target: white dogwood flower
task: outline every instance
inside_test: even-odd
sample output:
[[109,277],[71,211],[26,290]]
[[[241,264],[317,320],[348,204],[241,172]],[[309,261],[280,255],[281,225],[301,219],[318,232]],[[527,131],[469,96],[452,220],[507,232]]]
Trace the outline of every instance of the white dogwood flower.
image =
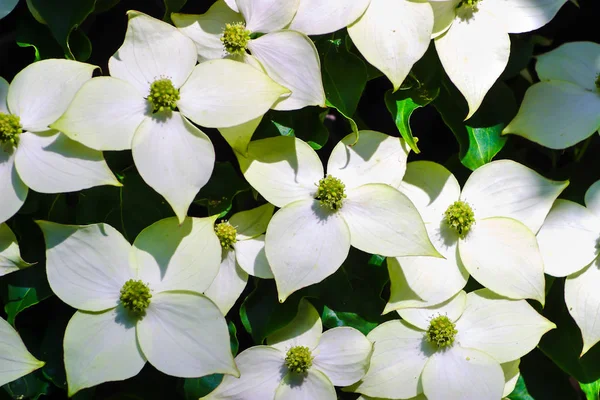
[[28,350],[16,330],[4,319],[0,318],[0,385],[4,385],[32,372],[42,367],[45,363],[36,359]]
[[503,133],[517,134],[551,149],[563,149],[573,145],[590,136],[600,128],[600,44],[589,42],[574,42],[565,44],[547,53],[537,57],[536,70],[541,81],[531,86],[526,93],[518,113],[512,121],[504,128]]
[[403,320],[393,320],[380,325],[368,334],[367,338],[375,344],[368,373],[349,390],[373,397],[412,399],[422,394],[429,400],[500,399],[511,392],[518,375],[518,364],[520,358],[536,347],[542,335],[557,326],[540,315],[524,300],[511,300],[498,296],[486,288],[466,294],[462,291],[450,300],[435,307],[405,309],[398,312]]
[[200,293],[207,289],[218,272],[221,249],[213,227],[215,218],[186,218],[182,224],[174,217],[158,221],[141,232],[132,245],[110,225],[98,224],[84,226],[64,225],[38,220],[46,241],[46,264],[48,281],[54,293],[64,302],[78,310],[71,319],[66,329],[64,340],[64,356],[69,397],[84,388],[91,387],[107,381],[123,380],[137,375],[147,361],[164,374],[182,377],[197,377],[215,373],[239,375],[231,353],[227,324],[218,307],[208,298]]
[[370,341],[359,331],[350,327],[338,327],[323,332],[321,320],[317,311],[307,300],[302,299],[299,304],[298,313],[290,323],[267,338],[267,346],[254,346],[240,353],[235,360],[240,370],[240,378],[226,376],[218,387],[202,400],[248,400],[252,399],[273,400],[301,399],[306,400],[337,400],[334,386],[346,386],[354,383],[363,377],[368,367],[373,347]]
[[396,189],[400,184],[406,168],[407,148],[401,139],[372,131],[360,131],[360,138],[356,144],[354,134],[349,135],[336,145],[329,158],[326,175],[318,155],[308,144],[297,138],[281,136],[251,142],[246,157],[238,154],[241,169],[248,182],[268,201],[279,208],[267,227],[265,249],[267,258],[276,282],[280,301],[284,301],[293,291],[321,281],[335,272],[347,257],[351,245],[365,252],[387,256],[418,255],[439,256],[428,237],[420,215],[410,200]]
[[0,277],[5,275],[33,265],[23,260],[21,257],[17,239],[12,231],[7,224],[3,223],[0,226]]

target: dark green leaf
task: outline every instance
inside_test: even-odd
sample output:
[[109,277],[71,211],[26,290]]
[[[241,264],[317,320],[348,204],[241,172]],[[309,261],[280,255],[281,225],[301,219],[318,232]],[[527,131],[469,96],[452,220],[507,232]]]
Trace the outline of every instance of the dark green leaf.
[[94,8],[94,13],[100,13],[105,12],[109,10],[120,2],[120,0],[96,0],[95,9]]
[[63,340],[66,327],[73,314],[74,310],[68,306],[57,301],[58,305],[53,308],[53,316],[48,322],[48,326],[41,341],[40,349],[41,353],[40,359],[44,360],[46,363],[42,369],[44,376],[56,386],[66,391],[67,387],[66,375],[63,358]]
[[7,313],[7,321],[14,326],[16,316],[22,311],[39,303],[53,294],[49,286],[46,276],[45,268],[41,265],[36,265],[26,269],[16,272],[5,277],[7,285],[2,287],[2,294],[5,312]]
[[53,38],[47,26],[41,24],[36,21],[30,13],[22,13],[17,21],[16,40],[19,47],[32,47],[34,51],[34,61],[38,61],[42,59],[55,58],[62,58],[64,54],[63,50],[59,44]]
[[163,19],[165,21],[171,23],[171,13],[175,13],[180,11],[182,7],[186,4],[187,0],[164,0],[165,12]]
[[219,214],[221,217],[227,214],[231,208],[234,197],[239,193],[250,189],[246,181],[242,179],[231,163],[227,162],[217,162],[215,166],[209,182],[202,188],[196,198],[195,203],[207,207],[209,215]]
[[270,137],[283,136],[294,136],[303,140],[317,151],[325,145],[330,134],[323,124],[327,111],[317,107],[306,107],[299,110],[285,112],[269,111],[263,118],[253,137],[254,140]]
[[8,393],[11,398],[17,400],[25,399],[38,400],[41,396],[50,394],[50,385],[43,377],[42,373],[38,370],[3,386],[4,390]]
[[600,400],[600,380],[587,384],[583,383],[580,383],[580,386],[585,395],[587,400]]
[[527,37],[523,37],[516,35],[510,35],[511,42],[510,57],[508,63],[499,80],[503,81],[515,76],[528,65],[532,58],[534,49],[534,43]]
[[507,397],[511,400],[536,400],[532,397],[531,397],[529,393],[525,384],[525,382],[522,376],[519,376],[517,383],[513,392]]

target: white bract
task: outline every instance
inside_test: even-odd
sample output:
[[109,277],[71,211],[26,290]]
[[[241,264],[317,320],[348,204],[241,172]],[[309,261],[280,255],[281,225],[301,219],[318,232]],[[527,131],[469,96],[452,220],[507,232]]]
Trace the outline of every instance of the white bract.
[[0,277],[7,274],[34,265],[25,261],[21,257],[20,252],[16,237],[7,224],[3,223],[0,226]]
[[25,201],[29,188],[42,193],[59,193],[72,192],[100,185],[120,185],[105,162],[101,152],[86,147],[70,139],[61,133],[50,129],[49,125],[56,121],[67,108],[76,93],[84,83],[90,79],[95,66],[70,60],[48,59],[31,64],[17,74],[10,85],[0,76],[0,223],[4,222],[17,212]]
[[19,1],[20,0],[0,0],[0,19],[4,18],[6,16],[15,8]]
[[215,232],[220,241],[222,250],[221,263],[218,274],[205,292],[207,296],[217,304],[225,316],[243,292],[250,275],[265,279],[271,279],[273,276],[265,254],[265,232],[273,214],[274,208],[271,204],[266,204],[251,210],[235,213],[228,221],[222,221],[215,225]]
[[405,309],[398,312],[404,320],[393,320],[378,326],[366,336],[375,344],[368,373],[349,390],[374,397],[411,399],[423,393],[428,400],[496,400],[510,394],[518,377],[518,364],[520,358],[535,348],[543,334],[556,326],[541,316],[524,300],[511,300],[501,297],[485,288],[466,294],[462,291],[450,300],[435,307]]
[[556,201],[538,234],[538,239],[540,250],[545,262],[545,272],[550,275],[558,277],[567,276],[564,295],[567,308],[581,331],[583,339],[582,356],[600,340],[600,296],[597,289],[600,282],[600,262],[597,257],[600,249],[600,180],[591,186],[586,193],[585,200],[586,207],[570,201],[560,199]]
[[267,346],[257,346],[249,348],[238,355],[235,360],[241,373],[239,379],[227,375],[218,387],[203,399],[208,400],[228,399],[233,400],[334,400],[338,398],[333,386],[346,386],[354,383],[363,377],[368,368],[373,346],[369,340],[358,330],[348,327],[333,328],[323,333],[322,323],[317,311],[307,300],[301,299],[296,317],[286,326],[267,338]]
[[449,77],[466,99],[469,109],[466,119],[470,118],[480,106],[486,94],[502,73],[507,65],[510,53],[510,42],[509,33],[520,33],[527,32],[540,28],[549,22],[567,0],[430,0],[435,16],[433,35],[437,52],[444,68]]
[[367,61],[380,70],[389,78],[393,85],[394,90],[398,90],[414,64],[424,55],[430,43],[434,22],[434,16],[431,5],[425,2],[405,0],[371,0],[370,4],[365,13],[355,22],[348,27],[348,32],[353,42]]
[[172,18],[176,26],[196,43],[200,61],[227,57],[240,60],[262,69],[275,81],[291,90],[291,95],[281,100],[272,107],[277,110],[293,110],[312,105],[325,107],[325,95],[321,75],[319,56],[316,48],[310,38],[300,32],[283,28],[289,25],[299,6],[301,0],[237,0],[230,5],[235,7],[235,12],[222,0],[218,0],[205,14],[199,15],[173,14]]
[[220,246],[214,231],[214,218],[186,218],[181,226],[176,218],[172,217],[159,221],[139,233],[132,247],[117,230],[106,224],[97,224],[84,226],[64,225],[42,221],[38,222],[46,241],[46,265],[49,284],[55,294],[68,305],[78,309],[67,326],[64,339],[64,357],[69,397],[84,388],[91,387],[104,382],[126,379],[137,375],[147,361],[163,373],[181,377],[198,377],[215,373],[239,375],[231,353],[227,324],[218,307],[201,293],[207,289],[217,274],[220,261]]
[[4,319],[0,318],[0,387],[42,367],[45,363],[36,359],[28,350],[16,330]]
[[319,156],[308,144],[297,138],[281,136],[250,142],[247,158],[238,154],[241,169],[248,182],[268,201],[281,209],[276,212],[267,228],[265,251],[277,285],[280,302],[284,301],[289,295],[299,289],[321,281],[335,272],[347,257],[351,245],[365,252],[387,256],[416,255],[439,256],[428,237],[420,215],[410,200],[396,189],[400,184],[405,171],[408,151],[403,140],[373,131],[360,131],[360,138],[356,144],[354,134],[348,135],[334,147],[328,162],[326,178]]
[[72,138],[98,150],[115,150],[132,149],[135,164],[145,182],[167,199],[182,223],[194,197],[210,178],[215,160],[214,150],[210,139],[187,119],[205,127],[228,127],[238,125],[261,116],[286,90],[261,72],[247,65],[229,60],[216,60],[196,65],[196,51],[193,42],[171,25],[138,12],[130,11],[126,36],[122,45],[109,61],[109,69],[112,76],[92,79],[83,86],[66,112],[53,126]]
[[468,179],[462,191],[456,178],[444,166],[428,161],[418,161],[409,164],[400,190],[410,198],[421,213],[432,242],[445,259],[437,259],[430,257],[403,257],[388,260],[391,283],[391,297],[386,310],[433,305],[447,299],[464,287],[469,274],[484,286],[501,295],[514,299],[534,299],[543,304],[545,297],[544,267],[535,236],[555,200],[568,183],[548,180],[529,168],[510,160],[502,160],[489,163],[475,170]]
[[541,81],[531,86],[527,91],[517,115],[502,132],[517,134],[551,149],[564,149],[590,136],[600,128],[600,44],[589,42],[574,42],[565,44],[552,51],[537,57],[536,70]]

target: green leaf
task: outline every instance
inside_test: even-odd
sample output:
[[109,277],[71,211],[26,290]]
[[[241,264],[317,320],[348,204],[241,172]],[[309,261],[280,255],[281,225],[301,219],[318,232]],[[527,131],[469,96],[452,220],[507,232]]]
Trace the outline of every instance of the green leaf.
[[39,370],[22,377],[3,386],[4,390],[8,393],[11,398],[16,400],[27,399],[36,400],[45,395],[49,395],[51,386],[48,382],[43,379],[42,373]]
[[600,400],[600,380],[587,384],[583,383],[579,383],[582,390],[585,394],[587,400]]
[[18,18],[16,32],[15,31],[17,45],[20,47],[32,47],[34,50],[34,61],[51,58],[62,58],[64,54],[63,50],[59,44],[53,38],[47,26],[38,23],[30,13],[22,13]]
[[246,181],[242,179],[231,163],[227,162],[217,162],[215,166],[209,182],[201,189],[194,202],[207,208],[210,215],[218,214],[220,218],[224,216],[231,210],[233,198],[239,193],[251,189]]
[[513,392],[507,397],[511,400],[535,400],[529,393],[525,384],[525,382],[522,376],[519,376],[517,383]]
[[510,35],[511,45],[509,61],[499,80],[503,81],[511,78],[517,75],[522,70],[527,67],[533,56],[534,46],[533,41],[527,37],[523,37],[516,35]]
[[63,341],[64,335],[67,325],[73,314],[74,310],[62,302],[56,301],[56,305],[52,309],[52,318],[48,321],[48,325],[41,341],[40,350],[41,354],[40,358],[46,363],[42,369],[43,375],[56,386],[66,391],[67,387],[66,374],[64,364]]
[[182,7],[186,4],[187,0],[164,0],[165,12],[163,19],[165,21],[171,23],[171,13],[175,13],[180,11]]
[[300,138],[309,144],[313,149],[318,150],[322,148],[327,142],[329,137],[329,133],[323,122],[328,111],[317,107],[306,107],[302,109],[286,112],[270,111],[264,116],[253,137],[254,140],[270,137],[283,136],[292,136]]

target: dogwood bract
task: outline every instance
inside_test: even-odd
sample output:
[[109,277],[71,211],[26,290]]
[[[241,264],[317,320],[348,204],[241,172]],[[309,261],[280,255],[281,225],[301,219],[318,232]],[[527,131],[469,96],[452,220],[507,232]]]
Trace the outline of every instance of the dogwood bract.
[[402,307],[407,299],[412,307],[419,306],[418,300],[435,303],[449,297],[464,287],[467,277],[465,270],[484,286],[501,295],[515,299],[533,298],[543,304],[545,297],[544,267],[535,236],[555,199],[569,183],[548,180],[529,168],[510,160],[501,160],[489,163],[475,170],[467,180],[462,191],[455,177],[444,166],[428,161],[418,161],[409,164],[400,190],[408,196],[419,210],[427,227],[430,237],[446,260],[427,257],[401,257],[388,263],[392,285],[392,292],[387,311]]
[[551,276],[562,277],[566,276],[564,296],[567,308],[581,331],[583,340],[582,356],[600,340],[600,327],[598,323],[600,316],[600,297],[597,288],[600,283],[600,262],[597,257],[599,252],[600,226],[600,180],[589,188],[585,195],[586,208],[572,201],[559,199],[555,202],[538,234],[538,241],[545,264],[545,272]]
[[3,223],[0,226],[0,276],[34,265],[24,261],[21,257],[20,252],[16,237],[7,224]]
[[10,85],[0,76],[0,223],[4,222],[17,212],[25,201],[29,188],[42,193],[57,193],[72,192],[100,185],[121,186],[106,164],[101,152],[86,147],[70,139],[61,133],[51,129],[49,125],[56,121],[67,108],[76,93],[84,83],[90,79],[95,66],[70,60],[48,59],[31,64],[17,74]]
[[334,386],[347,386],[361,379],[367,370],[373,345],[360,331],[350,327],[338,327],[323,332],[321,320],[317,311],[307,300],[301,299],[296,317],[286,326],[267,338],[267,346],[254,346],[240,353],[235,360],[240,370],[240,378],[226,376],[218,387],[203,399],[208,400],[226,399],[245,400],[255,399],[269,400],[308,399],[331,400],[337,399]]
[[590,136],[600,128],[600,44],[589,42],[574,42],[565,44],[552,51],[537,57],[536,70],[541,81],[531,86],[526,93],[518,113],[502,132],[516,134],[547,147],[554,149],[564,149]]
[[[501,399],[514,384],[519,358],[531,351],[538,343],[542,335],[557,326],[540,315],[524,300],[511,300],[503,298],[484,288],[467,294],[461,291],[450,300],[436,307],[405,309],[398,312],[403,319],[389,321],[377,327],[366,336],[375,344],[368,373],[356,384],[349,389],[373,397],[410,399],[422,393],[430,400]],[[505,382],[511,382],[508,388]]]
[[387,256],[418,255],[439,256],[429,239],[418,211],[407,197],[396,189],[400,184],[405,170],[408,151],[403,140],[373,131],[360,131],[360,138],[356,144],[354,134],[348,135],[335,146],[329,159],[325,176],[322,163],[317,154],[308,144],[297,138],[281,136],[250,142],[247,158],[238,154],[241,170],[248,181],[267,201],[280,208],[273,217],[267,229],[265,243],[266,255],[277,285],[279,298],[281,302],[296,290],[321,281],[335,272],[347,257],[351,245],[365,252]]
[[111,225],[97,224],[84,226],[64,225],[42,221],[37,222],[45,236],[48,281],[54,293],[63,301],[78,310],[71,319],[66,329],[64,340],[64,357],[69,396],[82,389],[109,381],[122,380],[137,375],[147,361],[163,373],[180,377],[197,377],[217,373],[239,375],[230,350],[228,329],[224,317],[213,302],[201,293],[207,289],[217,273],[220,261],[220,246],[213,229],[214,218],[186,218],[181,226],[176,218],[172,217],[158,221],[140,233],[132,246]]
[[248,275],[256,276],[265,279],[273,278],[265,253],[265,233],[268,224],[273,214],[274,208],[271,204],[266,204],[251,210],[245,211],[234,214],[229,221],[222,221],[215,225],[215,231],[222,248],[221,264],[219,268],[219,272],[205,293],[210,298],[218,305],[225,316],[242,293],[248,280]]
[[27,349],[25,345],[19,336],[18,332],[4,319],[0,318],[0,386],[4,385],[32,372],[45,365],[45,363],[36,359]]
[[238,125],[262,115],[287,90],[274,82],[263,73],[247,65],[229,60],[216,60],[196,65],[196,51],[193,42],[169,24],[135,11],[128,11],[129,21],[125,39],[122,45],[109,61],[109,69],[112,76],[92,79],[83,86],[64,115],[52,126],[63,131],[70,137],[98,150],[115,150],[132,149],[135,164],[145,182],[166,199],[182,222],[194,197],[210,178],[215,160],[214,150],[210,139],[186,119],[207,127],[226,127]]
[[510,53],[510,42],[509,33],[520,33],[527,32],[540,28],[549,22],[567,0],[430,0],[435,16],[433,35],[437,52],[444,68],[449,77],[466,99],[469,109],[466,119],[470,118],[480,106],[486,94],[502,73],[507,65]]

